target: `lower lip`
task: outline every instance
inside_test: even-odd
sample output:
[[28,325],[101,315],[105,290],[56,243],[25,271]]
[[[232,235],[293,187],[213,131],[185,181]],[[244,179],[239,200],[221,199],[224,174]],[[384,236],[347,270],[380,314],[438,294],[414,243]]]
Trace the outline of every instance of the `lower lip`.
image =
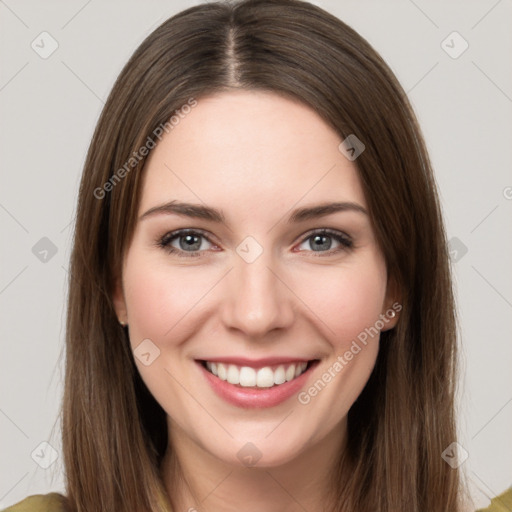
[[311,372],[318,362],[317,360],[311,363],[307,370],[298,377],[292,380],[270,388],[246,388],[231,384],[218,378],[206,369],[201,362],[196,361],[203,373],[206,379],[216,394],[226,401],[238,407],[247,408],[266,408],[276,406],[285,401],[300,391],[303,387]]

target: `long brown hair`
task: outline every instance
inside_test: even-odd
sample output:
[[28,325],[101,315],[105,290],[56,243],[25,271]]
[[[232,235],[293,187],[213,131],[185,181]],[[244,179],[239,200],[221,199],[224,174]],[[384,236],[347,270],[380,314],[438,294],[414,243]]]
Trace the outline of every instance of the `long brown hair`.
[[432,169],[417,121],[406,95],[387,65],[365,39],[337,18],[314,5],[297,0],[248,0],[234,3],[207,3],[184,10],[165,22],[146,38],[120,73],[100,117],[87,156],[80,188],[70,272],[66,346],[66,370],[62,417],[63,446],[69,506],[74,512],[163,510],[155,497],[165,492],[159,469],[167,444],[166,414],[140,379],[124,328],[119,325],[112,302],[113,283],[121,276],[121,262],[133,235],[146,155],[139,148],[155,146],[162,127],[172,127],[169,118],[192,100],[200,102],[203,96],[232,89],[267,90],[300,100],[313,108],[340,135],[340,141],[354,133],[366,146],[356,162],[375,232],[391,275],[400,289],[403,308],[396,328],[382,333],[378,360],[368,383],[348,413],[348,446],[343,463],[351,466],[350,479],[341,480],[342,470],[332,477],[338,511],[459,512],[464,481],[459,470],[448,465],[440,455],[456,438],[454,399],[458,377],[454,304],[446,240]]

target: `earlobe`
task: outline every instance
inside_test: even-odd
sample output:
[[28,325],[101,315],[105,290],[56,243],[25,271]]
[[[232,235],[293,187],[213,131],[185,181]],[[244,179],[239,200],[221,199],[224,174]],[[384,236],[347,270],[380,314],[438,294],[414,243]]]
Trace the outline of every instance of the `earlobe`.
[[402,305],[401,292],[395,279],[391,277],[388,280],[386,293],[385,308],[382,315],[385,320],[386,324],[382,331],[393,329],[397,325],[400,315],[399,314],[403,307]]
[[114,288],[112,294],[112,299],[115,311],[119,322],[123,327],[127,325],[127,312],[126,303],[124,297],[124,293],[122,288],[121,279],[117,279],[115,283]]
[[392,305],[385,310],[381,316],[382,316],[385,322],[385,327],[381,330],[384,331],[389,330],[394,328],[397,324],[399,319],[399,312],[401,311],[402,307],[399,302],[395,301]]

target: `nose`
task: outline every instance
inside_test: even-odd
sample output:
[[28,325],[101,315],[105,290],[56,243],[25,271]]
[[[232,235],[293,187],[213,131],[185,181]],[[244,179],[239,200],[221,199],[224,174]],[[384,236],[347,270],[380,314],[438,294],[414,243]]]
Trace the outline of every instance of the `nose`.
[[222,319],[227,329],[235,329],[243,333],[247,339],[260,340],[267,338],[272,331],[288,327],[294,322],[293,294],[286,282],[286,277],[272,259],[269,251],[264,251],[256,260],[250,263],[235,254],[233,270],[226,276],[226,288],[222,308]]

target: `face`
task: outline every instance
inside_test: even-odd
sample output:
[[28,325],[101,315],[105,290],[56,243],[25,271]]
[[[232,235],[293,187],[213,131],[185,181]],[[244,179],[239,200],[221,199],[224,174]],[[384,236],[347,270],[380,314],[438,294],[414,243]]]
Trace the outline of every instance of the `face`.
[[184,439],[206,453],[227,463],[240,464],[259,457],[258,466],[275,466],[286,463],[343,431],[348,411],[367,382],[379,351],[379,332],[393,327],[396,321],[391,313],[395,299],[390,292],[385,262],[375,240],[356,166],[338,150],[341,139],[310,107],[268,92],[237,91],[200,98],[196,106],[157,144],[147,160],[136,229],[123,263],[122,278],[113,297],[119,319],[128,323],[130,340],[137,367],[147,387],[167,413],[171,440]]

